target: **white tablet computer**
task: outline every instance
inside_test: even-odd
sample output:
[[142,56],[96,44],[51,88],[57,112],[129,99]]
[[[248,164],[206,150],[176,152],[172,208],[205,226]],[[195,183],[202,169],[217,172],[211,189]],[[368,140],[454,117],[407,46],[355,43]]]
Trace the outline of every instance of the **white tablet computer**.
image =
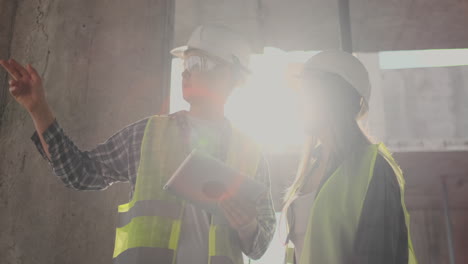
[[255,202],[264,194],[267,192],[267,187],[263,184],[256,181],[231,168],[221,161],[207,154],[195,149],[188,156],[182,163],[165,185],[164,188],[187,200],[196,206],[208,211],[213,214],[218,212],[218,204],[220,200],[231,197],[242,199],[242,201]]

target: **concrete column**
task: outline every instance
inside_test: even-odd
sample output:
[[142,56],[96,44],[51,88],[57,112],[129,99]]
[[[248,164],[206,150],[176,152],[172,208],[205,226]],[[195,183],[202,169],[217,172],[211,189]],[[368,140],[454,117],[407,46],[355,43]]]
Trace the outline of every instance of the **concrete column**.
[[[147,116],[164,110],[164,102],[168,101],[171,57],[168,50],[172,47],[174,0],[135,0],[131,1],[87,0],[75,1],[53,0],[19,1],[12,37],[6,42],[11,42],[11,55],[23,63],[32,63],[43,77],[48,100],[56,115],[58,122],[81,149],[91,149],[124,126]],[[113,249],[117,204],[126,203],[129,197],[128,185],[113,186],[104,192],[78,192],[65,188],[59,179],[54,177],[48,164],[40,156],[29,139],[33,131],[33,125],[27,113],[15,102],[10,99],[3,114],[0,131],[0,258],[2,263],[67,263],[71,264],[94,263],[111,263]],[[4,12],[3,5],[10,5],[11,0],[0,0],[0,14]],[[7,89],[5,82],[0,80],[0,90]],[[4,17],[0,15],[2,25]]]

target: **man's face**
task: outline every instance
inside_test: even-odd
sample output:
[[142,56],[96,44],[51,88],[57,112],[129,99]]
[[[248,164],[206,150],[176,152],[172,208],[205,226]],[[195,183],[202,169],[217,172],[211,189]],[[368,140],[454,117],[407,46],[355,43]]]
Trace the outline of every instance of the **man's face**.
[[227,91],[230,90],[232,83],[232,73],[229,67],[224,63],[208,56],[197,51],[189,51],[185,54],[184,63],[184,71],[182,74],[182,86],[184,99],[191,104],[197,103],[220,104],[224,104],[229,94]]

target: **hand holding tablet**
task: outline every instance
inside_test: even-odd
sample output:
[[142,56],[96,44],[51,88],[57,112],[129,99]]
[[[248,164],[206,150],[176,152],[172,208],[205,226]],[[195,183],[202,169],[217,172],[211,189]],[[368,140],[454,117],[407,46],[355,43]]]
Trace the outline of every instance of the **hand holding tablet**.
[[164,188],[185,199],[197,206],[213,214],[219,214],[220,210],[218,205],[220,201],[231,198],[242,201],[254,203],[267,191],[266,186],[254,180],[231,168],[220,160],[216,159],[209,155],[197,150],[193,150],[192,152],[182,163],[166,184]]

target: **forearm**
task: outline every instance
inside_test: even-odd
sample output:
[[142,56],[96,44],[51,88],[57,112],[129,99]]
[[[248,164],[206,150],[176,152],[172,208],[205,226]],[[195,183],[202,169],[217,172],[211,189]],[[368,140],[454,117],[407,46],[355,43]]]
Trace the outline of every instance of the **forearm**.
[[[55,175],[68,187],[78,190],[101,190],[106,188],[113,183],[118,181],[123,182],[129,181],[127,148],[128,144],[122,138],[126,138],[126,134],[121,132],[115,135],[104,143],[99,145],[93,151],[82,151],[75,145],[71,139],[67,137],[62,129],[55,120],[41,133],[35,132],[32,139],[40,153],[48,160],[53,169]],[[41,126],[37,129],[41,132]],[[47,147],[48,155],[46,152],[45,147]]]
[[50,161],[51,158],[49,148],[44,139],[43,134],[46,130],[53,123],[55,119],[54,115],[52,111],[47,103],[43,103],[36,108],[31,110],[29,113],[33,121],[36,130],[44,151]]
[[[245,241],[241,243],[245,254],[252,259],[258,259],[264,255],[274,235],[276,227],[276,218],[271,195],[270,190],[270,176],[268,163],[265,157],[262,157],[255,179],[267,186],[268,190],[256,203],[256,210],[257,214],[255,226],[254,231],[245,230],[252,233],[243,235]],[[238,236],[242,237],[241,234]]]
[[245,254],[247,254],[252,253],[254,246],[255,239],[258,233],[258,220],[254,219],[252,222],[245,226],[237,230],[239,236],[241,247],[243,250]]
[[276,225],[276,219],[270,196],[270,195],[260,200],[256,210],[258,215],[254,222],[245,227],[238,231],[241,244],[244,254],[245,254],[252,259],[258,259],[262,257],[266,251],[273,237],[275,231]]
[[274,233],[276,224],[276,220],[269,188],[270,187],[268,167],[266,162],[263,158],[255,179],[266,186],[268,190],[262,194],[260,198],[253,202],[242,197],[233,197],[221,201],[220,204],[222,210],[232,228],[237,231],[239,239],[240,246],[244,254],[253,259],[258,259],[264,254],[270,243]]

